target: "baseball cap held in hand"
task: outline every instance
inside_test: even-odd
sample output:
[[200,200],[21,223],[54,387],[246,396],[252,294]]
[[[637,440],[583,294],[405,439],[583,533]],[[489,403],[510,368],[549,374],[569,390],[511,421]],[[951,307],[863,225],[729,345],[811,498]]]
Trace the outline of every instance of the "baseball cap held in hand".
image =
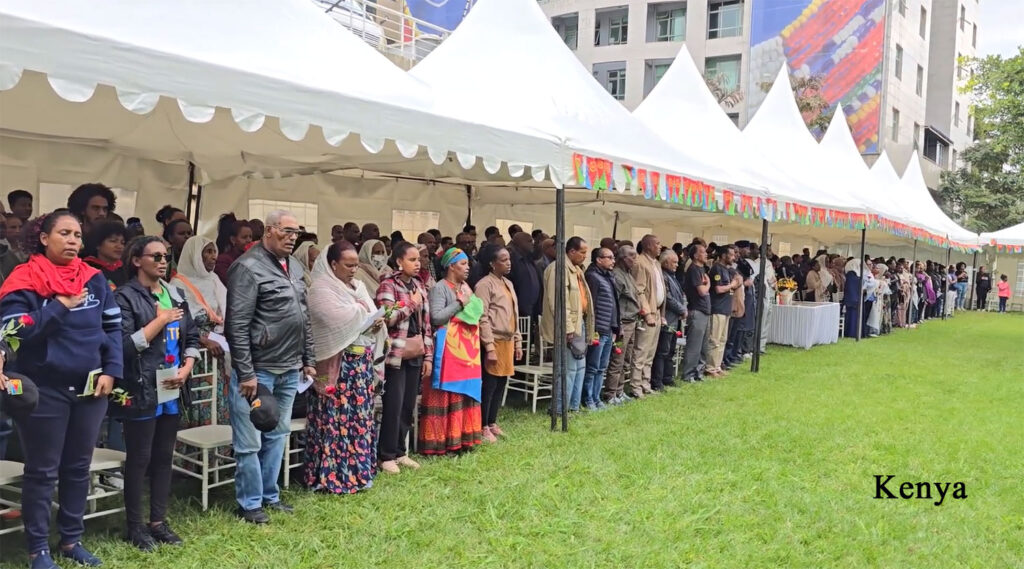
[[256,396],[250,403],[250,419],[254,426],[260,431],[266,433],[274,430],[277,426],[279,422],[280,416],[278,405],[276,399],[268,388],[262,384],[258,384],[257,389]]
[[18,373],[7,373],[7,389],[0,391],[0,401],[2,401],[2,411],[16,420],[24,420],[32,414],[38,404],[39,394],[37,387],[32,380]]

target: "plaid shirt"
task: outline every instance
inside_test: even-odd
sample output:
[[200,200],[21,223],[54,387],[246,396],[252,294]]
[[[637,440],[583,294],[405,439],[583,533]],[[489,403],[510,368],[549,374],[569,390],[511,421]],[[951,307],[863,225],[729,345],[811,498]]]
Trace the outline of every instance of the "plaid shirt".
[[[408,333],[410,318],[413,314],[411,298],[411,293],[404,283],[400,281],[401,272],[395,272],[381,280],[376,297],[377,306],[390,306],[403,301],[405,306],[392,312],[390,318],[385,319],[391,341],[390,349],[386,357],[385,364],[393,368],[400,368],[402,364],[402,354]],[[433,340],[427,299],[428,293],[422,281],[417,277],[413,277],[412,281],[422,296],[422,303],[419,312],[419,319],[420,331],[423,336],[424,349],[427,359],[433,356]]]

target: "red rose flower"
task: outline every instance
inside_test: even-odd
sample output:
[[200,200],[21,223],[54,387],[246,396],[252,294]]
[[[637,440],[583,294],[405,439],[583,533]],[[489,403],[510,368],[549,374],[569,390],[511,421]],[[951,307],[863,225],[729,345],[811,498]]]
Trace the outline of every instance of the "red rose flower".
[[405,307],[405,303],[404,300],[399,300],[396,304],[395,306],[398,308],[403,308]]
[[34,320],[29,314],[24,314],[19,318],[19,322],[22,326],[27,327],[34,325]]
[[592,341],[591,345],[594,346],[598,346],[600,342],[600,341],[596,339]]
[[617,355],[621,355],[623,352],[621,348],[616,347],[613,352]]
[[165,357],[165,362],[168,364],[173,364],[175,361],[175,357],[171,354],[167,354]]
[[331,395],[333,395],[336,391],[337,390],[335,386],[328,385],[325,389],[326,394]]
[[683,335],[682,331],[676,331],[676,337],[679,338],[683,336]]

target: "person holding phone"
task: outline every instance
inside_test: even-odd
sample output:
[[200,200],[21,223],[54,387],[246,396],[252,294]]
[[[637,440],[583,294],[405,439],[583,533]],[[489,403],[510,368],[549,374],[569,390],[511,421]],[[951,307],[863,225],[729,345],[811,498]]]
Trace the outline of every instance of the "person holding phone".
[[23,232],[26,251],[33,252],[28,261],[14,270],[0,289],[0,327],[15,319],[24,324],[17,334],[21,341],[16,360],[5,363],[8,370],[31,377],[38,385],[39,403],[32,415],[17,421],[25,462],[22,489],[22,512],[31,566],[35,569],[57,569],[49,545],[50,516],[55,484],[59,483],[59,506],[57,522],[60,539],[54,554],[91,567],[102,563],[81,544],[90,483],[89,468],[114,381],[122,376],[123,368],[120,310],[102,272],[84,263],[78,256],[82,246],[81,222],[68,210],[61,209],[32,221]]
[[[125,540],[145,552],[153,552],[159,544],[181,545],[182,541],[165,521],[171,481],[173,452],[178,430],[180,411],[177,392],[187,388],[186,382],[199,355],[199,334],[182,290],[163,281],[170,258],[167,246],[158,236],[144,236],[133,239],[125,253],[125,266],[131,281],[118,289],[115,296],[121,312],[125,379],[118,384],[131,396],[130,404],[113,406],[110,414],[127,419],[125,432],[126,456],[124,471],[124,495],[127,525]],[[150,512],[148,524],[144,522],[142,511],[143,487],[146,473],[150,473]]]

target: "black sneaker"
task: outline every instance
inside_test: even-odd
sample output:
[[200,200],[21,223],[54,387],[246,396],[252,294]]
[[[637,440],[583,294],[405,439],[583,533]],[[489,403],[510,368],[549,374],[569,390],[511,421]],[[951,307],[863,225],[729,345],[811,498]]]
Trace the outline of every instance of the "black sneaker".
[[149,530],[154,540],[160,543],[172,545],[182,545],[183,541],[178,535],[174,533],[166,522],[161,522],[157,524],[149,526]]
[[125,540],[143,552],[153,552],[158,548],[158,544],[151,533],[148,527],[144,524],[130,524],[126,530]]
[[288,514],[294,514],[294,509],[292,506],[285,503],[281,501],[276,502],[264,504],[264,508],[270,510],[277,512]]
[[246,522],[259,525],[270,523],[270,518],[263,508],[258,508],[251,510],[246,510],[239,508],[236,512],[237,516]]

